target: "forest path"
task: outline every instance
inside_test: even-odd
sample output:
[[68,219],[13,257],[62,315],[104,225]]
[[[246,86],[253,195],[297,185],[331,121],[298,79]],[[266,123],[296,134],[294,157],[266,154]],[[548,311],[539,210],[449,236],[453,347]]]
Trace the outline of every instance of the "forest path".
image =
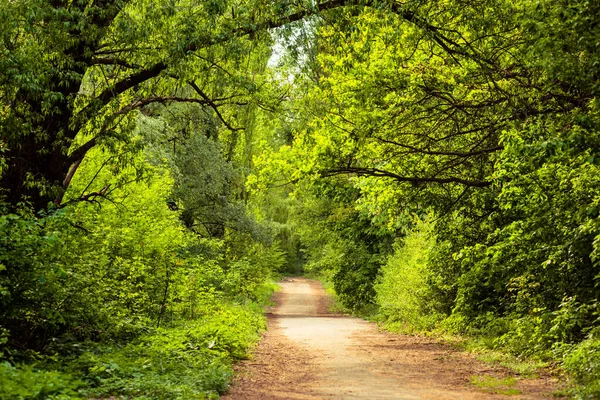
[[269,327],[252,360],[245,361],[238,366],[238,375],[225,399],[434,399],[538,399],[551,398],[553,383],[551,379],[519,379],[515,387],[520,393],[509,396],[485,392],[470,383],[471,377],[485,375],[503,379],[511,375],[501,368],[488,366],[474,359],[471,355],[457,351],[430,338],[391,334],[378,331],[376,325],[356,318],[333,314],[328,311],[329,299],[318,281],[294,277],[280,282],[281,289],[274,297],[275,305],[269,314]]

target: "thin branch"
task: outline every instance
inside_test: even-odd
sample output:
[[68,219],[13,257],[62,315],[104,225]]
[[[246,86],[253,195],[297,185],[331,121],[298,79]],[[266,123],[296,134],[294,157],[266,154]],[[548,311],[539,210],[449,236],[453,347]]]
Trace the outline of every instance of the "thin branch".
[[174,96],[163,96],[157,97],[148,98],[136,101],[124,107],[117,111],[105,120],[102,128],[98,134],[73,151],[69,157],[69,160],[74,163],[82,159],[89,150],[98,144],[98,139],[107,133],[112,132],[112,129],[108,129],[108,125],[120,115],[124,115],[133,110],[138,109],[150,104],[157,103],[178,102],[195,103],[203,105],[207,105],[205,100],[194,98],[186,98]]
[[505,148],[501,145],[467,152],[451,151],[440,151],[428,150],[397,142],[397,141],[390,140],[379,137],[374,137],[378,141],[407,149],[412,150],[413,153],[417,153],[430,155],[453,156],[466,158],[480,155],[487,154],[502,150]]
[[107,197],[106,193],[112,184],[108,184],[101,189],[101,190],[84,195],[83,195],[78,198],[73,199],[59,206],[63,208],[71,204],[85,201],[91,203],[100,204],[97,199],[98,197],[103,198],[107,200],[112,202],[112,200]]
[[191,81],[190,80],[189,84],[194,90],[197,94],[201,96],[207,105],[211,107],[215,112],[218,117],[221,121],[230,131],[234,132],[239,131],[244,129],[240,127],[239,128],[235,128],[230,124],[226,120],[222,115],[219,110],[217,105],[201,90],[195,82]]
[[359,176],[388,177],[400,182],[405,182],[415,184],[431,183],[446,184],[456,183],[471,187],[488,187],[493,183],[489,181],[479,181],[469,180],[457,177],[437,178],[439,177],[418,177],[402,176],[389,171],[374,168],[348,167],[328,169],[322,172],[321,171],[321,176],[333,176],[343,174],[355,174]]
[[91,61],[91,65],[116,65],[123,66],[127,68],[135,68],[137,67],[133,65],[124,60],[120,59],[112,58],[95,58]]
[[138,109],[150,104],[155,103],[181,102],[188,103],[194,103],[204,105],[209,105],[208,101],[204,99],[191,98],[172,96],[162,96],[158,97],[153,97],[139,100],[124,107],[119,110],[114,114],[110,118],[111,122],[116,116],[120,115],[125,114],[135,109]]
[[100,167],[96,172],[85,188],[83,189],[81,193],[80,198],[83,198],[84,195],[86,191],[87,191],[104,168],[114,157],[109,157],[104,161]]

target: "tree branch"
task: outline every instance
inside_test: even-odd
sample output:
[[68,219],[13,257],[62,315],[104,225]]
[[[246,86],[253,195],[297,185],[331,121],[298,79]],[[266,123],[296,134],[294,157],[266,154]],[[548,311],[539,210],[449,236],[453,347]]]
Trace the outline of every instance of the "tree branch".
[[137,67],[133,65],[124,60],[113,58],[94,58],[91,62],[92,65],[116,65],[123,66],[127,68],[135,68]]
[[131,111],[145,106],[154,103],[180,102],[195,103],[203,105],[207,105],[206,101],[202,99],[192,98],[188,98],[173,96],[161,96],[159,97],[153,97],[139,100],[124,107],[117,111],[106,119],[99,134],[89,140],[71,153],[69,157],[70,162],[75,163],[83,159],[86,153],[98,143],[98,139],[106,133],[109,132],[108,126],[117,116],[126,114]]
[[[236,29],[229,35],[221,35],[215,38],[207,38],[197,43],[191,43],[186,52],[191,53],[203,48],[226,42],[233,37],[240,37],[250,35],[259,31],[276,28],[302,19],[308,16],[314,15],[324,11],[346,6],[361,5],[360,1],[352,0],[332,0],[316,5],[312,8],[300,11],[280,18],[268,20],[261,23],[246,26]],[[118,95],[146,81],[156,77],[168,68],[168,62],[162,61],[137,72],[107,88],[88,104],[77,116],[80,121],[85,121],[90,112],[98,107],[102,107]],[[392,10],[401,17],[432,33],[434,40],[450,54],[462,54],[459,50],[449,48],[449,44],[458,49],[459,45],[440,33],[440,28],[431,25],[411,11],[405,9],[397,3],[392,3]],[[368,7],[375,5],[371,0],[363,4]],[[80,122],[79,127],[84,123]]]
[[500,145],[488,148],[466,152],[454,151],[438,151],[422,149],[417,147],[378,137],[375,137],[375,139],[381,142],[404,148],[410,150],[415,153],[430,155],[453,156],[466,158],[480,155],[487,154],[502,150],[505,148]]
[[195,82],[191,81],[189,83],[196,93],[202,97],[208,106],[210,106],[215,112],[218,117],[221,121],[229,130],[233,132],[242,130],[244,128],[235,128],[228,123],[222,115],[219,110],[217,105],[199,88]]
[[355,174],[359,176],[388,177],[400,182],[405,182],[415,184],[433,183],[440,184],[445,184],[456,183],[471,187],[486,187],[490,186],[492,182],[488,181],[477,181],[464,179],[457,177],[437,178],[439,177],[408,177],[399,175],[392,172],[374,168],[345,167],[341,168],[328,169],[320,173],[322,177],[333,176],[343,174]]
[[101,190],[83,195],[78,198],[73,199],[59,206],[63,208],[71,204],[80,202],[84,201],[92,203],[100,204],[97,199],[99,197],[111,201],[107,196],[107,192],[111,185],[112,184],[108,184],[101,189]]

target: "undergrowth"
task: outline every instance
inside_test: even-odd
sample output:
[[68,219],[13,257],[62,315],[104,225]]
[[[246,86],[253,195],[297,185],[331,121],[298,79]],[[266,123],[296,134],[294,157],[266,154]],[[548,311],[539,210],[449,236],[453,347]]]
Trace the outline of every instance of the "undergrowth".
[[[432,257],[436,256],[436,238],[433,232],[433,225],[417,219],[414,229],[399,241],[383,266],[375,283],[376,299],[376,312],[358,313],[359,316],[379,322],[382,327],[391,332],[434,336],[462,350],[474,353],[481,361],[510,369],[523,378],[534,378],[543,373],[558,374],[566,384],[557,395],[578,399],[600,399],[600,330],[584,330],[585,337],[576,336],[577,328],[590,313],[597,312],[597,308],[581,303],[574,297],[566,297],[556,311],[533,309],[527,314],[509,313],[502,315],[491,311],[481,312],[476,316],[469,315],[459,309],[444,310],[440,302],[438,277],[429,267]],[[477,386],[493,386],[496,382],[478,378]],[[331,278],[324,274],[325,286],[332,292],[332,285],[326,282]],[[337,306],[343,311],[347,311],[341,306]]]
[[63,347],[60,355],[38,356],[33,363],[13,365],[7,362],[0,364],[0,399],[13,400],[32,399],[120,398],[125,399],[216,399],[226,391],[233,373],[233,362],[246,358],[266,327],[266,321],[262,312],[275,286],[268,283],[257,290],[257,301],[238,304],[226,301],[219,302],[206,314],[194,320],[174,321],[165,327],[151,329],[130,341],[110,343],[72,343],[70,350]]

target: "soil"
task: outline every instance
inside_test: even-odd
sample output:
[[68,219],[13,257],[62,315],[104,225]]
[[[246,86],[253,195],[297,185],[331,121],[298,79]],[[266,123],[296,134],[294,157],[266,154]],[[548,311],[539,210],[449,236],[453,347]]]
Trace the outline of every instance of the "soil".
[[303,278],[287,278],[280,284],[281,289],[273,298],[275,304],[268,313],[268,329],[252,358],[239,364],[236,368],[237,373],[230,391],[222,399],[232,400],[277,399],[471,399],[550,399],[557,383],[555,378],[548,376],[532,379],[517,379],[512,395],[503,395],[491,388],[479,388],[471,383],[472,376],[488,376],[500,379],[516,375],[505,369],[484,364],[468,353],[458,351],[432,338],[402,335],[379,331],[377,325],[355,318],[329,312],[329,299],[319,282]]

